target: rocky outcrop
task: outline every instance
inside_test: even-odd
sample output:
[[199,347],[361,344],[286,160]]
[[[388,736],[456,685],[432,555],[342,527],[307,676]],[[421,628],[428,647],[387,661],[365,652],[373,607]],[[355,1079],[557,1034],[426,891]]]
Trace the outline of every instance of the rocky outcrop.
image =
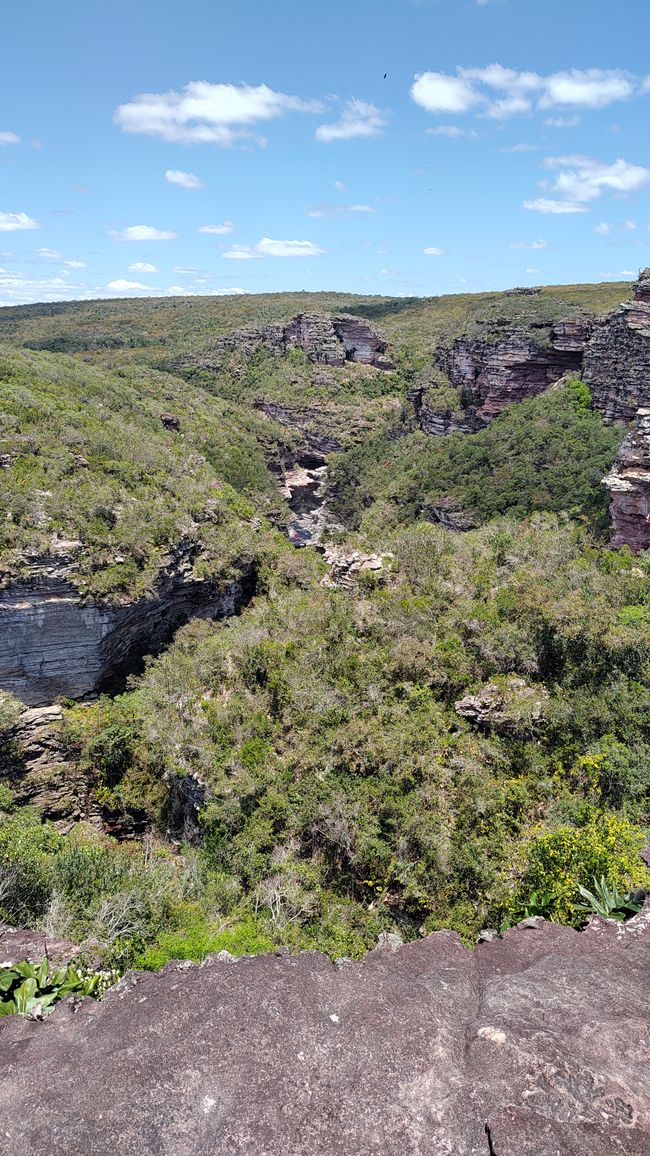
[[334,316],[315,313],[299,313],[287,324],[275,323],[259,326],[247,326],[218,340],[211,349],[177,359],[173,368],[183,369],[196,368],[218,373],[228,356],[238,352],[246,357],[251,356],[262,347],[275,356],[285,356],[291,349],[302,348],[311,363],[339,367],[350,361],[365,364],[381,370],[391,370],[396,367],[386,352],[387,344],[370,324],[362,318],[346,314]]
[[157,974],[129,975],[99,1002],[67,1000],[41,1023],[14,1016],[0,1020],[0,1109],[4,1147],[14,1156],[91,1153],[95,1156],[230,1156],[234,1153],[336,1156],[398,1156],[650,1156],[650,1069],[647,1063],[650,999],[647,971],[650,913],[649,909],[624,926],[598,920],[583,933],[535,918],[470,952],[452,932],[439,932],[402,947],[387,942],[360,962],[335,964],[319,953],[212,958],[204,964],[174,963]]
[[577,373],[581,369],[583,352],[591,326],[591,319],[585,317],[554,323],[550,330],[548,347],[537,344],[526,330],[514,330],[497,340],[459,338],[449,347],[441,348],[436,355],[437,365],[447,376],[452,386],[459,390],[465,415],[464,420],[471,432],[488,424],[508,405],[538,395],[569,371]]
[[24,711],[6,736],[0,755],[0,781],[11,790],[15,804],[33,806],[43,818],[55,822],[60,829],[67,830],[75,822],[88,816],[93,804],[92,786],[83,772],[68,755],[62,737],[62,710],[58,705],[31,708]]
[[0,922],[0,969],[25,961],[38,963],[47,958],[56,965],[66,964],[77,956],[81,948],[67,942],[49,937],[43,932],[27,930],[19,930]]
[[329,568],[329,572],[321,581],[321,585],[331,588],[341,587],[346,588],[352,588],[359,576],[365,573],[373,574],[377,582],[385,578],[387,565],[394,555],[389,552],[381,555],[371,554],[365,554],[360,551],[329,543],[322,550],[323,557]]
[[547,690],[541,685],[531,686],[518,676],[510,676],[498,682],[485,685],[478,693],[467,695],[454,704],[456,713],[461,717],[482,727],[500,734],[527,733],[541,718],[549,695]]
[[645,269],[633,287],[634,298],[603,318],[596,324],[585,350],[583,377],[592,392],[595,407],[599,409],[607,420],[632,420],[640,407],[650,405],[650,270]]
[[640,408],[638,412],[634,427],[622,443],[614,467],[603,483],[610,493],[612,498],[610,513],[613,529],[612,544],[617,547],[627,545],[635,553],[650,548],[650,408]]
[[304,449],[324,460],[325,455],[341,451],[343,447],[341,440],[331,433],[332,415],[330,410],[321,406],[290,405],[263,398],[254,402],[255,408],[280,424],[300,433]]
[[25,576],[0,590],[0,690],[9,691],[29,706],[50,703],[62,697],[78,698],[105,687],[137,666],[143,655],[153,653],[171,638],[176,629],[194,617],[219,618],[237,613],[251,596],[254,583],[253,567],[243,568],[240,578],[227,583],[194,577],[192,566],[198,548],[194,542],[182,544],[160,573],[152,594],[125,605],[115,606],[84,600],[71,579],[72,561],[64,555],[34,557]]

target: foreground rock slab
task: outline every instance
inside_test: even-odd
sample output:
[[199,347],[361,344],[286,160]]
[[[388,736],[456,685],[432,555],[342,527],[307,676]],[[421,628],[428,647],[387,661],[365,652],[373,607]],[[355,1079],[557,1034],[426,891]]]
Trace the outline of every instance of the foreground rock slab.
[[452,932],[441,932],[395,950],[390,942],[358,963],[333,964],[319,953],[212,959],[202,965],[172,964],[157,975],[130,975],[99,1003],[67,1001],[42,1024],[9,1017],[0,1026],[0,1146],[13,1156],[116,1156],[190,1156],[241,1153],[269,1156],[308,1154],[431,1154],[437,1156],[648,1156],[650,1152],[650,1075],[647,1062],[650,1021],[648,973],[650,909],[623,927],[597,920],[584,934],[536,919],[469,952]]

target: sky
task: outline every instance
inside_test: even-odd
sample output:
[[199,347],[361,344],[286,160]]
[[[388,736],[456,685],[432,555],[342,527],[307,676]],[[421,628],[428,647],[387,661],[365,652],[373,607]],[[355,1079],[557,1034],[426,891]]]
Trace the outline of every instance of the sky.
[[57,0],[22,0],[1,12],[3,62],[0,77],[0,306],[38,301],[187,294],[230,294],[299,290],[394,295],[435,295],[531,285],[632,279],[650,260],[650,6],[647,0],[401,0]]

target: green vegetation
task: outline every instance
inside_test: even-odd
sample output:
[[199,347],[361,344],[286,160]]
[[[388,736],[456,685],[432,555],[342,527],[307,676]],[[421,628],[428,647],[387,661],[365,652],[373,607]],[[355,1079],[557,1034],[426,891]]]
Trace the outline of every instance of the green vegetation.
[[[6,580],[23,570],[27,551],[59,550],[72,561],[74,579],[86,595],[124,601],[149,589],[178,545],[196,544],[195,573],[228,577],[244,558],[255,564],[256,596],[241,617],[222,622],[195,621],[116,698],[65,706],[66,755],[85,785],[95,826],[80,821],[64,834],[29,808],[15,805],[21,760],[9,743],[19,707],[0,694],[0,918],[19,926],[39,927],[101,955],[106,968],[157,967],[176,956],[198,960],[215,951],[258,952],[283,944],[356,958],[389,929],[411,938],[441,928],[454,928],[469,945],[483,926],[503,928],[532,913],[581,927],[592,910],[627,916],[650,879],[640,855],[650,821],[650,559],[605,547],[606,497],[600,483],[615,455],[622,431],[603,425],[582,382],[570,382],[505,411],[482,433],[435,438],[408,431],[407,391],[430,366],[433,347],[463,332],[492,339],[507,325],[537,325],[540,342],[555,316],[618,304],[623,286],[545,288],[540,294],[403,300],[307,294],[255,298],[96,302],[2,310],[0,321],[0,547]],[[285,358],[232,354],[216,372],[187,363],[181,375],[168,371],[179,353],[202,353],[230,330],[316,308],[357,312],[380,325],[397,347],[397,371],[381,375],[365,366],[313,367],[298,350]],[[391,556],[383,572],[362,572],[348,589],[322,585],[326,566],[314,550],[295,551],[278,531],[287,516],[277,490],[277,471],[300,447],[326,435],[342,443],[329,468],[340,543]],[[437,508],[471,517],[478,528],[454,535],[434,523]],[[200,811],[184,829],[177,812],[188,782],[199,787]],[[459,400],[442,375],[435,375],[436,403],[453,411]],[[293,428],[262,414],[261,401],[290,409]],[[458,707],[465,697],[492,704],[483,714]],[[199,825],[200,846],[183,845],[183,832]],[[31,973],[20,1000],[40,998]],[[13,1001],[20,985],[14,976],[6,989]],[[48,998],[60,984],[44,974]]]
[[456,434],[436,439],[419,432],[394,440],[384,435],[340,454],[332,466],[331,483],[336,495],[335,512],[349,525],[364,529],[371,538],[378,525],[409,523],[421,515],[433,517],[435,506],[466,512],[479,524],[504,511],[523,516],[537,510],[565,511],[573,517],[588,520],[594,530],[606,528],[609,497],[600,482],[611,467],[622,437],[618,427],[604,425],[600,416],[589,408],[589,392],[582,382],[572,382],[522,403],[509,406],[484,430],[474,435]]
[[27,1015],[33,1018],[41,1018],[49,1012],[56,1003],[70,995],[99,997],[118,977],[117,971],[78,971],[72,964],[55,969],[46,958],[36,966],[27,961],[18,963],[0,971],[0,1017],[15,1014]]

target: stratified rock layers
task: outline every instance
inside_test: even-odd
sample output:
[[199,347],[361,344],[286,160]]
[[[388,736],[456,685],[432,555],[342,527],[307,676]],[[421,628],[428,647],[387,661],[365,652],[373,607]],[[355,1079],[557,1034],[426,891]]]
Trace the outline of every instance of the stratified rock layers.
[[650,408],[640,408],[635,425],[621,445],[614,467],[603,483],[610,492],[612,498],[610,514],[614,531],[612,545],[619,547],[627,544],[634,553],[650,548]]
[[212,349],[180,358],[175,364],[178,369],[197,368],[217,372],[221,367],[225,357],[235,351],[250,357],[258,348],[265,348],[274,355],[281,356],[293,349],[302,349],[311,362],[336,367],[351,362],[366,364],[382,370],[391,370],[396,367],[386,352],[387,344],[370,324],[362,318],[346,314],[332,316],[315,313],[300,313],[287,323],[273,323],[262,326],[247,326],[217,341]]
[[[548,347],[537,345],[525,331],[515,331],[497,341],[457,339],[450,347],[438,351],[437,362],[453,386],[459,390],[469,430],[480,428],[495,418],[507,405],[525,400],[542,392],[568,371],[578,372],[582,364],[582,354],[591,323],[586,320],[559,322],[551,328]],[[430,415],[428,421],[432,432],[437,433]]]
[[65,560],[49,556],[33,560],[29,576],[0,590],[0,690],[9,691],[28,705],[40,705],[64,697],[83,697],[121,674],[145,654],[151,653],[168,640],[179,626],[195,617],[224,618],[237,612],[251,594],[252,574],[226,584],[193,578],[190,560],[177,557],[160,575],[152,594],[123,606],[109,606],[83,601],[69,577],[70,567]]
[[535,920],[469,952],[451,932],[440,932],[396,950],[384,946],[359,963],[334,964],[318,953],[209,960],[203,965],[171,964],[161,973],[129,976],[99,1003],[65,1004],[42,1024],[12,1017],[0,1021],[0,1113],[4,1146],[14,1156],[60,1156],[85,1152],[94,1156],[190,1156],[334,1154],[448,1156],[644,1156],[650,1155],[650,1071],[647,1061],[650,1002],[647,969],[650,911],[621,926],[600,921],[583,933]]
[[598,322],[585,349],[583,376],[592,393],[594,404],[608,420],[633,420],[638,408],[650,405],[650,270],[644,270],[633,287],[634,301],[624,304]]

